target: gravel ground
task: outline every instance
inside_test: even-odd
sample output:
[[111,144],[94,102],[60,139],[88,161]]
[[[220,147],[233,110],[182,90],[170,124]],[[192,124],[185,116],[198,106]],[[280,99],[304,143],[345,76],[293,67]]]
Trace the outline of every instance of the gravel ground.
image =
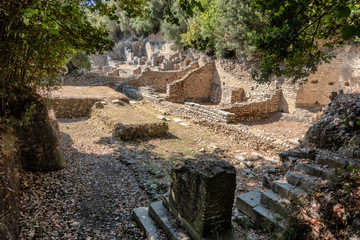
[[149,197],[139,186],[132,172],[119,159],[118,144],[104,144],[102,140],[111,139],[111,133],[103,126],[97,125],[86,119],[76,119],[74,120],[59,120],[62,137],[62,145],[66,162],[66,168],[56,172],[42,173],[22,172],[21,187],[21,228],[20,239],[145,239],[140,230],[135,226],[131,216],[131,210],[136,207],[149,205]]

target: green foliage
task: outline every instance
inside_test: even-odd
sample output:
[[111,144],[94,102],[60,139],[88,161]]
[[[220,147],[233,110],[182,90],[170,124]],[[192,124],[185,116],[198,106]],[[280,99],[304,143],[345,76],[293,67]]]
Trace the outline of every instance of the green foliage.
[[227,0],[223,1],[219,0],[210,0],[208,1],[203,1],[202,4],[207,7],[205,9],[196,7],[193,16],[189,21],[188,31],[182,35],[183,39],[183,43],[185,47],[191,47],[202,50],[210,50],[215,52],[218,57],[235,57],[236,54],[248,54],[251,52],[253,44],[252,37],[254,35],[262,29],[262,25],[258,16],[251,2],[239,0]]
[[323,62],[328,62],[333,56],[327,53],[326,49],[331,49],[344,43],[344,40],[352,39],[356,35],[360,35],[359,8],[357,1],[351,0],[326,0],[314,1],[302,0],[292,1],[286,0],[276,1],[256,0],[255,5],[261,13],[263,21],[267,23],[265,31],[257,39],[256,47],[262,53],[262,57],[260,67],[260,73],[255,72],[254,77],[261,81],[269,81],[272,76],[279,76],[283,75],[291,77],[294,76],[294,80],[306,77],[317,70],[317,66]]
[[[135,15],[131,15],[129,11],[124,10],[121,6],[117,0],[109,0],[109,6],[120,6],[113,12],[114,18],[104,17],[98,18],[94,21],[98,23],[102,22],[107,25],[114,40],[120,40],[133,34],[140,36],[146,36],[151,33],[157,33],[160,29],[161,24],[165,16],[164,12],[165,8],[172,2],[161,0],[143,1],[142,5],[143,11],[139,14]],[[98,13],[96,11],[95,15]],[[95,18],[97,16],[92,16]]]
[[0,3],[0,53],[0,97],[2,110],[1,113],[3,113],[11,99],[16,99],[21,92],[27,92],[20,89],[32,89],[35,91],[40,87],[47,87],[53,85],[55,81],[55,77],[62,71],[70,55],[80,50],[90,54],[107,49],[111,48],[113,44],[109,39],[104,26],[93,27],[86,16],[86,9],[84,5],[70,0],[54,1],[37,0],[21,1],[6,0]]
[[74,65],[79,68],[82,69],[90,70],[91,66],[90,59],[86,54],[82,52],[79,52],[72,56],[71,60]]

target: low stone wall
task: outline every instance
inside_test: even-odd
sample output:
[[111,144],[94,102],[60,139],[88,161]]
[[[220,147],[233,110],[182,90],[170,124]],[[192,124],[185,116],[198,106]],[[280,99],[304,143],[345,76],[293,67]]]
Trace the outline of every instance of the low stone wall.
[[167,84],[169,84],[177,80],[182,78],[191,71],[199,67],[197,63],[193,63],[191,66],[184,70],[180,71],[153,71],[149,69],[145,70],[139,77],[125,81],[120,85],[119,84],[119,88],[120,90],[122,85],[127,85],[131,86],[135,89],[138,89],[139,87],[152,86],[158,91],[165,91],[166,89]]
[[103,86],[83,87],[64,86],[49,93],[42,93],[43,98],[44,97],[47,107],[54,110],[56,118],[71,118],[88,117],[91,111],[91,107],[97,102],[106,100],[110,101],[115,100],[119,100],[122,104],[129,103],[129,99],[123,94],[115,91],[108,87]]
[[271,113],[278,111],[280,102],[281,90],[278,90],[276,93],[267,100],[259,102],[254,102],[242,103],[234,104],[229,107],[221,108],[221,110],[233,113],[235,114],[235,120],[238,121],[246,121],[264,118],[268,116]]
[[172,83],[167,86],[167,100],[173,102],[182,103],[186,101],[201,102],[209,100],[211,95],[211,86],[213,78],[214,68],[214,62],[207,62],[204,66],[189,73],[181,79],[176,81]]
[[58,77],[58,79],[59,85],[68,86],[108,86],[113,87],[117,84],[122,82],[126,80],[127,79],[116,76],[99,76],[95,74],[87,73],[83,73],[85,74],[73,74],[66,76],[62,77]]
[[178,104],[165,101],[161,101],[157,103],[155,102],[147,102],[155,107],[159,105],[162,107],[167,109],[171,114],[187,119],[192,119],[195,123],[209,128],[217,132],[225,133],[230,136],[234,140],[245,146],[251,147],[252,149],[276,154],[280,152],[296,146],[294,143],[290,142],[284,137],[265,132],[259,133],[255,133],[251,132],[249,127],[245,125],[238,123],[234,125],[219,121],[216,121],[212,118],[208,118],[204,119],[199,113],[199,111],[190,111],[182,106]]
[[186,109],[194,115],[196,115],[200,118],[206,119],[212,121],[220,122],[224,122],[228,123],[233,122],[236,120],[236,114],[224,111],[223,111],[217,108],[211,107],[206,106],[194,103],[190,102],[192,103],[185,103],[185,109]]
[[158,137],[167,135],[169,132],[169,128],[167,123],[165,122],[161,122],[163,123],[159,123],[137,124],[129,124],[125,125],[120,123],[116,125],[115,126],[113,130],[113,136],[125,141],[137,139],[141,138],[154,137]]
[[96,99],[81,99],[72,98],[68,99],[47,99],[46,102],[48,107],[54,111],[56,118],[77,118],[86,117],[90,116],[91,108],[95,103],[96,102],[100,100]]
[[225,104],[223,105],[231,104],[244,101],[246,98],[245,94],[244,89],[236,87],[223,86],[216,84],[213,83],[211,87],[211,96],[210,101],[214,103]]

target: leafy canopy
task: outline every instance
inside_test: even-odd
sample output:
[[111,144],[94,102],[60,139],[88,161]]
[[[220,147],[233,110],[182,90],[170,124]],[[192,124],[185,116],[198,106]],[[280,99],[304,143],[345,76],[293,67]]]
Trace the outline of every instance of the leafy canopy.
[[114,13],[117,6],[129,11],[129,15],[133,16],[141,12],[147,0],[132,0],[118,1],[116,6],[107,4],[109,1],[91,0],[56,0],[52,1],[42,0],[2,0],[0,4],[0,96],[2,109],[6,106],[9,99],[16,99],[22,89],[35,89],[45,86],[50,86],[54,83],[54,79],[63,68],[71,56],[80,51],[90,54],[110,49],[113,45],[104,25],[95,26],[89,21],[88,12],[97,12],[101,15],[105,15],[112,19],[118,20]]
[[266,24],[266,28],[263,34],[257,37],[256,47],[261,53],[260,73],[255,73],[254,77],[261,81],[266,81],[270,80],[272,76],[279,76],[283,75],[291,77],[294,76],[294,80],[306,77],[317,70],[317,67],[320,63],[329,61],[333,56],[327,53],[329,49],[331,49],[344,43],[344,41],[360,35],[359,8],[358,1],[350,0],[280,0],[273,1],[263,0],[255,0],[255,6],[261,13],[262,19]]

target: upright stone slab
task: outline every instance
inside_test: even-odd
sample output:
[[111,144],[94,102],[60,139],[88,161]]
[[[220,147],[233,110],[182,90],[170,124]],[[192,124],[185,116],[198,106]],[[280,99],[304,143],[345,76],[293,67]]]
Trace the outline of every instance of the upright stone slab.
[[212,237],[221,236],[224,231],[231,229],[231,223],[232,209],[236,184],[236,171],[234,167],[225,161],[201,161],[187,160],[184,164],[176,167],[171,171],[171,187],[169,199],[169,209],[182,223],[191,236],[196,239],[202,239],[208,237]]

